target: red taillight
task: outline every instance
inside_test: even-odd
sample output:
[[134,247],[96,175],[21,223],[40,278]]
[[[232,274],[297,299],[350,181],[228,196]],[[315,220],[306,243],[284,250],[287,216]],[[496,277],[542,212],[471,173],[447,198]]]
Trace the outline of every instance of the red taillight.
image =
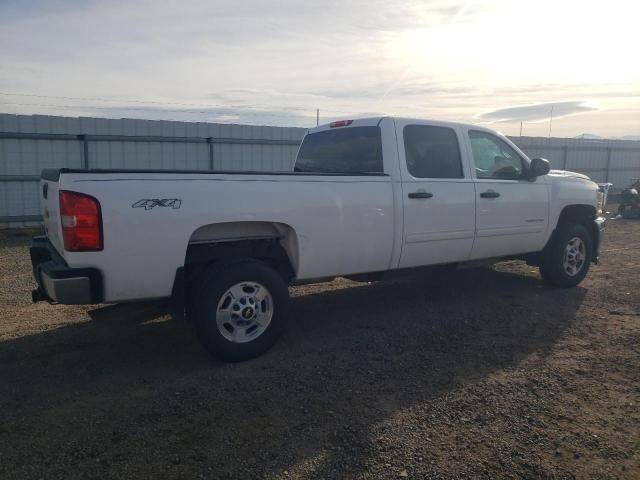
[[103,250],[102,223],[100,205],[98,200],[88,195],[69,191],[59,191],[60,212],[65,250],[74,252],[89,251],[98,251]]
[[351,125],[353,122],[353,120],[342,120],[338,121],[335,121],[330,123],[330,128],[342,127]]

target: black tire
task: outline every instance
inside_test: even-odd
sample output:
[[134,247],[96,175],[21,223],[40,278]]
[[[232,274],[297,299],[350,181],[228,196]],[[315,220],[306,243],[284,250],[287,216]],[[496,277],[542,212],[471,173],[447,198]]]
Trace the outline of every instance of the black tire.
[[[584,279],[588,272],[591,263],[593,247],[591,238],[586,228],[580,224],[566,224],[558,228],[554,242],[550,249],[546,254],[539,268],[541,275],[546,282],[552,285],[563,288],[568,288],[576,286]],[[569,243],[573,238],[578,238],[584,243],[584,261],[578,271],[574,275],[570,275],[564,266],[565,256],[565,250]]]
[[[286,327],[289,298],[287,284],[278,272],[264,263],[253,259],[239,259],[215,264],[200,274],[192,284],[192,294],[190,295],[192,319],[198,339],[212,356],[218,359],[235,362],[253,358],[263,353],[273,346]],[[216,314],[223,296],[230,288],[244,282],[255,282],[266,288],[272,300],[272,315],[267,327],[254,339],[241,343],[228,340],[218,326]],[[236,320],[245,321],[237,313]],[[228,322],[225,326],[231,326]]]

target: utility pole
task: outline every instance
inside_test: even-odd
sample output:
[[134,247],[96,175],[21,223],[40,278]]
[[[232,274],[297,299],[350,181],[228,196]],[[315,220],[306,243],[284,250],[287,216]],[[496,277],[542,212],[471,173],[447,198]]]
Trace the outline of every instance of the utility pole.
[[523,123],[523,121],[521,121],[520,124],[520,135],[518,136],[522,137]]
[[548,136],[550,139],[552,129],[553,111],[554,107],[552,104],[551,109],[550,115],[549,128],[549,132]]
[[316,115],[316,126],[320,125],[319,124],[319,108],[317,108]]

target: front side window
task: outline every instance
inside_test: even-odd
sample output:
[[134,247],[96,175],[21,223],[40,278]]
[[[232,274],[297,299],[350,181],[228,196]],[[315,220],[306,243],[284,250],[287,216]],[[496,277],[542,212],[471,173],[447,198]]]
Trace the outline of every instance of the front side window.
[[383,173],[382,145],[380,128],[376,126],[369,126],[365,127],[354,127],[326,130],[310,134],[305,137],[301,146],[295,166],[294,171],[299,172],[329,173],[338,174],[354,174]]
[[483,178],[510,179],[518,179],[522,177],[523,171],[523,161],[520,155],[502,139],[488,133],[479,131],[469,131],[469,135],[476,169],[476,178]]
[[415,178],[463,178],[461,156],[457,136],[453,129],[444,127],[425,125],[409,125],[404,127],[403,133],[407,166],[409,173]]

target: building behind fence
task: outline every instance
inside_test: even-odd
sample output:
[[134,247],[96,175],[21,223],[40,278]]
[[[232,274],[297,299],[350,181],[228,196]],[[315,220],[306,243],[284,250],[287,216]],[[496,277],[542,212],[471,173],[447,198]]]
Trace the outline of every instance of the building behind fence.
[[[305,132],[303,128],[297,128],[123,119],[80,118],[0,114],[0,227],[28,225],[40,221],[39,195],[38,183],[40,171],[46,168],[98,168],[284,171],[292,170],[298,146]],[[553,168],[577,171],[588,175],[598,182],[612,182],[615,189],[623,188],[632,177],[640,177],[640,141],[609,141],[553,138],[515,137],[513,141],[531,157],[543,157],[550,160]]]

